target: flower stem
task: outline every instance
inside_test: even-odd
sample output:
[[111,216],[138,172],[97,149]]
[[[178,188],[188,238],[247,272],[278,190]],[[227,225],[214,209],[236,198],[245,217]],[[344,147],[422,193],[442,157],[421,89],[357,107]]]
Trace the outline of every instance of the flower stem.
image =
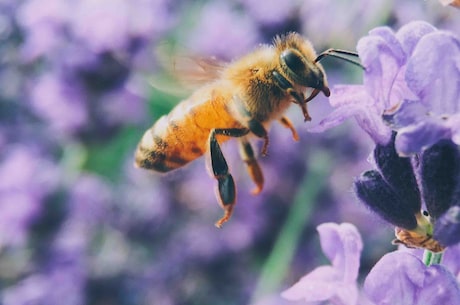
[[308,223],[314,207],[314,203],[319,192],[323,187],[326,178],[330,170],[330,160],[328,155],[316,153],[310,156],[308,162],[309,166],[308,171],[301,184],[295,197],[291,208],[285,222],[269,255],[262,268],[258,283],[252,296],[251,304],[255,303],[262,298],[270,294],[279,292],[283,280],[284,280],[293,257],[300,238],[306,223]]
[[432,252],[428,250],[424,250],[423,257],[423,261],[426,266],[429,266],[433,255],[433,252]]
[[443,255],[443,252],[438,252],[440,253],[433,253],[431,261],[431,264],[441,264],[442,259]]
[[435,264],[441,264],[442,259],[443,255],[443,252],[441,252],[435,253],[428,250],[425,250],[423,256],[423,261],[426,266],[429,266]]

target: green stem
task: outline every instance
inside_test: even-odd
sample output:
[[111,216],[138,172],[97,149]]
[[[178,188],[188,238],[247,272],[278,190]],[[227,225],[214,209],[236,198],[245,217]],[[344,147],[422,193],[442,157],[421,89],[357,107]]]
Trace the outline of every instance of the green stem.
[[442,259],[443,255],[443,252],[434,253],[428,250],[425,250],[423,256],[423,261],[426,266],[429,266],[435,264],[441,264]]
[[433,254],[434,253],[428,250],[424,250],[423,257],[423,263],[427,266],[429,266],[430,265]]
[[252,297],[252,304],[263,297],[272,293],[279,292],[282,282],[285,278],[300,238],[306,223],[310,220],[314,205],[315,200],[325,183],[325,180],[330,171],[331,163],[328,155],[316,153],[311,155],[308,162],[309,166],[307,174],[302,183],[299,187],[288,215],[286,221],[279,234],[273,248],[262,269],[257,286]]
[[441,264],[442,259],[443,255],[443,252],[438,252],[440,253],[433,253],[431,261],[431,265],[436,264]]

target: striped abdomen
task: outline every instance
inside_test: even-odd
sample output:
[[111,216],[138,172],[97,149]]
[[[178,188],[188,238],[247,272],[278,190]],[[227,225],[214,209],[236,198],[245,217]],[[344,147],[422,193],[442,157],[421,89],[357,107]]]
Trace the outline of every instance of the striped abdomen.
[[[149,129],[144,134],[138,146],[135,156],[135,161],[137,166],[162,172],[166,172],[178,168],[203,155],[207,150],[207,141],[211,130],[215,128],[241,128],[242,126],[231,115],[226,107],[226,99],[222,96],[215,96],[211,91],[209,95],[202,92],[198,92],[189,99],[182,102],[175,107],[169,114],[162,117]],[[227,140],[222,137],[222,141]]]

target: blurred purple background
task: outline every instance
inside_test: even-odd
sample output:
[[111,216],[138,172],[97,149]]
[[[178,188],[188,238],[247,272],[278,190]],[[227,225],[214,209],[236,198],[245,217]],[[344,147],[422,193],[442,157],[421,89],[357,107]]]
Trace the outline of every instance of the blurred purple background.
[[[353,178],[371,166],[367,161],[373,141],[351,121],[322,134],[307,133],[306,129],[319,122],[331,109],[326,98],[318,97],[309,104],[312,122],[304,123],[297,106],[288,112],[302,139],[295,143],[286,129],[275,123],[270,132],[271,142],[268,156],[260,160],[266,179],[265,189],[258,197],[249,194],[253,186],[238,155],[236,142],[230,141],[223,148],[238,188],[238,203],[232,220],[219,230],[212,225],[223,214],[214,195],[214,179],[207,174],[204,157],[166,176],[132,167],[134,150],[145,129],[180,101],[180,97],[149,85],[153,77],[163,77],[156,51],[163,43],[199,55],[231,60],[249,51],[261,43],[270,43],[274,35],[292,31],[300,32],[311,40],[318,52],[331,47],[354,50],[358,39],[377,25],[389,25],[396,29],[411,20],[426,20],[436,27],[460,33],[460,11],[432,1],[283,1],[270,1],[88,0],[2,0],[0,5],[0,296],[4,305],[102,304],[185,304],[282,304],[277,295],[308,271],[326,261],[319,247],[316,226],[324,222],[352,222],[363,234],[364,246],[360,272],[365,275],[383,254],[395,248],[390,244],[394,230],[359,204],[351,191]],[[324,62],[330,85],[359,82],[362,72],[353,66],[327,58]]]

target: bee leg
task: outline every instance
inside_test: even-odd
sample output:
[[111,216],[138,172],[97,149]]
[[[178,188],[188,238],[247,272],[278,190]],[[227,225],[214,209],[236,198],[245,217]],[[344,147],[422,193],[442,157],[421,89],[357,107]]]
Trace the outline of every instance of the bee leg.
[[[304,121],[311,121],[311,118],[308,112],[307,106],[307,102],[312,98],[314,97],[314,96],[306,100],[303,94],[300,94],[293,89],[294,88],[290,88],[286,90],[288,94],[289,94],[295,99],[295,103],[299,105],[301,108],[302,112],[304,116]],[[315,95],[316,96],[317,92]]]
[[246,108],[242,100],[238,96],[234,96],[234,101],[237,106],[236,111],[242,116],[243,120],[242,125],[246,127],[255,135],[260,138],[264,138],[264,143],[261,151],[261,155],[266,157],[269,143],[268,133],[262,123],[252,117],[250,112]]
[[292,88],[287,88],[286,92],[293,97],[295,101],[294,103],[298,104],[301,108],[302,112],[304,116],[304,121],[311,121],[311,117],[308,112],[307,106],[307,102],[309,101],[318,94],[319,90],[318,91],[314,91],[314,94],[307,99],[305,99],[304,95],[297,92]]
[[227,163],[215,135],[223,135],[235,137],[240,137],[249,133],[249,130],[245,128],[238,129],[237,127],[232,129],[213,129],[210,134],[209,139],[211,161],[211,165],[214,177],[218,180],[217,190],[219,197],[219,202],[224,211],[224,216],[215,223],[216,227],[221,228],[224,223],[229,220],[232,214],[235,203],[236,193],[236,187],[232,176],[229,172]]
[[263,148],[262,146],[261,155],[266,157],[268,148],[269,142],[269,140],[268,133],[264,126],[258,121],[254,119],[250,119],[248,122],[248,129],[258,137],[264,139]]
[[294,101],[294,103],[298,104],[300,106],[304,116],[304,121],[308,121],[312,120],[308,112],[306,103],[311,99],[314,97],[312,97],[307,100],[305,100],[304,94],[300,93],[300,94],[296,91],[295,90],[290,82],[283,76],[279,73],[275,71],[272,74],[277,85],[288,94],[293,97]]
[[264,180],[263,174],[259,165],[255,157],[253,148],[248,140],[244,138],[239,142],[240,146],[240,154],[243,160],[246,164],[249,175],[256,185],[256,188],[251,193],[255,195],[260,193],[263,188]]
[[295,141],[299,141],[299,136],[297,132],[292,123],[287,117],[284,116],[279,120],[281,124],[285,127],[290,129],[292,133],[293,138]]

